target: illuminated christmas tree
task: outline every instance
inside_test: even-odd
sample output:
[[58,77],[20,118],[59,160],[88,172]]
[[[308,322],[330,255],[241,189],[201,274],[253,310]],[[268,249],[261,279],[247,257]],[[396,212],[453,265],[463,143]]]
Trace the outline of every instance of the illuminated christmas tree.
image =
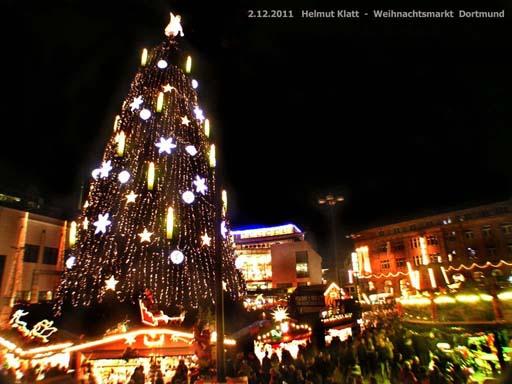
[[226,291],[235,300],[243,290],[243,281],[235,267],[233,249],[224,216],[227,202],[223,192],[221,201],[215,187],[215,147],[210,141],[210,125],[198,104],[196,90],[198,83],[191,76],[192,59],[179,48],[178,40],[183,34],[179,16],[171,15],[171,20],[164,33],[168,36],[162,44],[150,51],[144,49],[139,70],[114,124],[113,133],[106,147],[101,164],[92,173],[91,185],[80,217],[70,228],[71,255],[66,262],[66,269],[57,296],[58,310],[65,302],[77,307],[90,307],[102,301],[106,293],[115,293],[120,301],[136,303],[148,289],[161,308],[196,308],[202,300],[210,303],[214,300],[215,264],[215,212],[222,204],[223,220],[221,226],[223,277]]

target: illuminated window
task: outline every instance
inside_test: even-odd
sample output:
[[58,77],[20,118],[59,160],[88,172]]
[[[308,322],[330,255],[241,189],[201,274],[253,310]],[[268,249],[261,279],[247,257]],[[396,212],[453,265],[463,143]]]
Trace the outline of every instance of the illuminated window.
[[503,233],[509,235],[507,234],[512,234],[512,224],[504,224],[503,226],[502,224],[502,229]]
[[397,258],[396,260],[396,264],[397,268],[402,268],[406,267],[406,262],[405,258]]
[[56,248],[45,247],[44,250],[42,263],[45,264],[56,265],[57,263],[58,253],[58,249]]
[[300,251],[296,252],[296,274],[298,278],[309,277],[308,260],[308,252],[306,251]]
[[447,240],[450,241],[456,241],[456,233],[455,231],[451,231],[447,236]]
[[38,296],[38,301],[41,302],[47,301],[51,301],[53,297],[53,292],[51,291],[39,291]]
[[419,246],[419,239],[415,237],[410,240],[411,246],[411,248],[418,248]]
[[433,235],[429,235],[431,236],[427,236],[427,244],[432,245],[438,245],[439,243],[437,236]]
[[482,228],[482,234],[484,238],[490,238],[492,235],[491,226],[489,225],[487,225]]
[[23,290],[25,291],[17,291],[16,294],[16,301],[30,301],[31,295],[31,291],[27,290]]
[[422,256],[420,255],[415,255],[414,258],[414,264],[417,266],[422,265]]
[[384,259],[386,260],[381,260],[381,269],[388,269],[390,268],[390,264],[389,259]]
[[26,244],[24,248],[24,262],[38,263],[38,260],[39,246],[37,245]]

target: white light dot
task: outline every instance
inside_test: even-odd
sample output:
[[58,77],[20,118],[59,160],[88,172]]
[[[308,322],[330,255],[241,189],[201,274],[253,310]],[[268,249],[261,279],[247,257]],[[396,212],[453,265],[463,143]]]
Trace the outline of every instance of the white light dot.
[[119,181],[124,184],[125,183],[130,179],[130,173],[127,171],[123,171],[119,173],[118,178]]
[[190,145],[185,148],[185,149],[188,154],[192,156],[195,156],[197,154],[197,150],[194,145]]
[[157,64],[158,67],[162,69],[166,68],[168,65],[166,61],[164,60],[159,60]]
[[144,120],[150,119],[148,118],[151,116],[151,112],[149,110],[145,109],[143,109],[140,113],[140,117]]
[[182,198],[186,204],[191,204],[195,199],[194,193],[190,191],[187,191],[182,194]]
[[191,82],[193,89],[196,89],[198,86],[199,85],[197,80],[193,79]]
[[181,251],[177,250],[175,250],[170,254],[170,258],[173,264],[180,264],[182,263],[184,259],[184,255]]
[[66,266],[69,270],[70,269],[75,265],[76,258],[74,256],[70,256],[66,261]]
[[244,263],[242,258],[241,257],[237,257],[235,260],[235,266],[237,269],[241,269],[243,267]]

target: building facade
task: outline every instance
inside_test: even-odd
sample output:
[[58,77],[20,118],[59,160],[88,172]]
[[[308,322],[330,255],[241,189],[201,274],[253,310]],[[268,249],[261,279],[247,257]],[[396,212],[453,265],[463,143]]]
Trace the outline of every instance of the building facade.
[[6,312],[15,302],[22,301],[33,303],[52,300],[54,292],[59,282],[61,272],[63,268],[66,243],[66,222],[58,219],[18,209],[0,206],[0,284],[1,294],[0,309],[2,313]]
[[233,239],[236,246],[236,265],[245,278],[248,290],[279,288],[289,288],[303,285],[322,284],[322,258],[305,239],[305,233],[293,224],[282,225],[282,226],[236,230],[232,232]]
[[352,235],[355,245],[355,251],[352,256],[355,274],[351,271],[350,279],[353,284],[355,279],[369,291],[391,293],[398,296],[407,288],[424,289],[435,289],[443,285],[452,284],[461,274],[468,278],[479,278],[489,275],[510,276],[512,261],[512,199],[508,201],[434,215],[365,230]]

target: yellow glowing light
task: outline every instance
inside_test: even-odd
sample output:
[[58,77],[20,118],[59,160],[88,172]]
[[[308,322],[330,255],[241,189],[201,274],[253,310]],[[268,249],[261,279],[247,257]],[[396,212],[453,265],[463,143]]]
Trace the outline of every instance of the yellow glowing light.
[[88,228],[89,221],[88,221],[87,217],[85,217],[82,223],[83,229],[87,230]]
[[497,295],[500,300],[504,301],[508,301],[512,300],[512,291],[504,291],[506,292],[502,292]]
[[141,59],[141,65],[144,66],[147,64],[148,55],[148,51],[145,47],[142,52]]
[[436,288],[437,286],[437,285],[433,269],[432,268],[428,268],[428,272],[430,280],[431,286],[432,288]]
[[413,270],[410,262],[407,262],[407,266],[409,274],[410,280],[412,287],[413,287],[418,290],[420,289],[419,275],[419,271],[415,271]]
[[173,235],[174,223],[174,212],[172,207],[169,207],[167,212],[166,229],[166,233],[167,239],[172,239]]
[[117,131],[120,120],[120,116],[118,115],[116,115],[113,126],[113,130],[114,132]]
[[157,104],[156,109],[157,112],[161,112],[163,107],[164,99],[164,92],[159,92],[157,100]]
[[69,243],[70,247],[72,247],[76,244],[77,226],[76,222],[74,221],[73,220],[70,224],[69,239]]
[[227,192],[226,190],[222,190],[222,194],[223,210],[224,215],[227,211],[228,199]]
[[421,255],[422,257],[422,263],[423,265],[427,265],[430,264],[430,258],[427,252],[427,244],[426,240],[424,236],[421,236],[419,239]]
[[192,60],[191,56],[187,56],[186,62],[186,66],[185,69],[186,73],[190,73],[191,71],[192,64]]
[[204,122],[204,132],[207,138],[208,137],[209,139],[210,133],[210,124],[209,119],[205,119]]
[[427,298],[422,296],[411,296],[411,297],[404,299],[400,299],[401,304],[406,305],[404,306],[410,305],[414,305],[423,306],[430,305],[431,303],[430,299]]
[[480,298],[484,301],[491,301],[493,300],[493,296],[492,296],[488,294],[479,294]]
[[119,156],[123,156],[124,154],[125,144],[126,140],[126,136],[124,132],[125,131],[120,131],[115,137],[115,141],[117,144],[117,155]]
[[154,340],[155,339],[151,339],[146,335],[144,335],[144,344],[146,347],[153,348],[160,347],[164,345],[165,339],[163,334],[161,334],[158,339]]
[[436,304],[451,304],[456,303],[456,300],[453,298],[449,296],[440,296],[433,299]]
[[285,320],[289,319],[289,315],[287,311],[287,308],[279,307],[278,307],[272,312],[273,320],[276,322],[282,322]]
[[209,157],[209,161],[210,167],[214,168],[216,165],[216,155],[215,146],[213,143],[210,148]]
[[155,178],[155,166],[153,162],[150,162],[148,166],[147,181],[148,190],[153,190]]
[[460,302],[467,303],[474,303],[480,301],[480,297],[478,295],[472,294],[461,294],[456,296],[456,300]]

